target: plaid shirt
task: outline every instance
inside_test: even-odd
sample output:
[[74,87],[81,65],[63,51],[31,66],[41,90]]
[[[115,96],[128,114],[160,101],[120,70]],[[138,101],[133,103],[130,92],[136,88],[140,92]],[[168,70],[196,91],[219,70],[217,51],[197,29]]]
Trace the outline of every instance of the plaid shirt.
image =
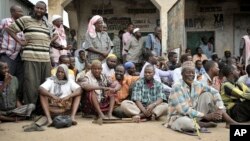
[[147,106],[154,102],[158,99],[160,98],[161,99],[166,100],[166,95],[162,92],[163,88],[163,85],[159,82],[155,80],[153,80],[153,85],[149,87],[146,83],[143,77],[137,81],[136,82],[132,90],[132,95],[131,100],[134,101],[139,101],[145,106]]
[[[17,42],[5,31],[4,32],[4,28],[9,27],[15,21],[11,18],[4,18],[6,19],[2,19],[0,25],[0,30],[1,34],[0,39],[0,54],[5,54],[10,58],[13,60],[15,60],[18,54],[21,50],[21,45]],[[21,39],[24,39],[24,35],[23,32],[19,32],[21,33],[17,33],[17,37]]]
[[[87,49],[92,47],[93,48],[97,49],[102,52],[105,52],[109,50],[113,44],[108,35],[107,32],[101,32],[96,34],[98,35],[94,38],[91,38],[89,34],[87,33],[86,32],[86,36],[84,48]],[[88,62],[92,63],[91,62],[92,60],[96,60],[100,58],[101,55],[100,54],[89,51],[88,52]]]
[[180,116],[187,116],[191,118],[199,117],[203,117],[205,113],[202,113],[194,109],[197,107],[198,101],[199,96],[204,92],[209,92],[211,93],[213,97],[213,101],[215,101],[216,105],[220,109],[224,109],[224,105],[220,95],[218,91],[215,89],[207,85],[205,85],[197,81],[193,81],[191,89],[183,80],[181,80],[174,84],[170,93],[168,104],[169,104],[168,110],[169,114],[168,120],[169,124],[170,124]]

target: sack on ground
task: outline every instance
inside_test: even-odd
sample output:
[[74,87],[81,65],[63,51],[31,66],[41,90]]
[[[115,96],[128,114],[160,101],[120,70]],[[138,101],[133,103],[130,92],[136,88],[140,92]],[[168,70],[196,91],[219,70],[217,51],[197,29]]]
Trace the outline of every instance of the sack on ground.
[[66,115],[58,115],[60,116],[56,116],[53,120],[53,124],[52,125],[56,128],[61,128],[70,127],[72,124],[72,120],[70,116]]

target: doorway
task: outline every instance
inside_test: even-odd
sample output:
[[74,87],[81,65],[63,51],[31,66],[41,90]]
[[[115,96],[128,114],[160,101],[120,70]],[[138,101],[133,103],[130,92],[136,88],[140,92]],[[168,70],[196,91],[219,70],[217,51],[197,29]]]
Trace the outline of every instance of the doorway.
[[[187,48],[190,48],[192,52],[192,54],[193,56],[196,52],[196,48],[200,46],[201,42],[201,38],[205,36],[208,40],[212,38],[215,39],[215,32],[213,31],[188,31],[187,34]],[[216,49],[214,42],[215,44],[215,42],[213,39],[213,43],[212,43],[214,47],[214,51],[213,49],[214,53]]]

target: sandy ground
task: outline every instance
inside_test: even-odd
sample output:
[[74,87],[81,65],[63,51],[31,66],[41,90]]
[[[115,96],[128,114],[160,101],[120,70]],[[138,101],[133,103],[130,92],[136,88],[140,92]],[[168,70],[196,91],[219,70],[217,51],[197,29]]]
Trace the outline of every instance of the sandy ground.
[[[16,123],[0,123],[0,140],[3,141],[162,141],[166,140],[171,141],[180,141],[184,139],[186,141],[193,141],[198,140],[198,136],[191,136],[182,134],[168,129],[161,125],[164,120],[164,118],[159,121],[155,121],[139,123],[130,123],[108,124],[102,125],[92,124],[92,119],[81,118],[79,115],[77,118],[78,124],[77,126],[73,126],[69,128],[58,129],[51,127],[49,128],[45,127],[46,130],[41,132],[23,132],[22,126],[31,123],[31,121],[24,121]],[[225,123],[220,123],[217,128],[209,129],[212,133],[202,133],[201,135],[202,141],[229,141],[229,129],[225,129]]]

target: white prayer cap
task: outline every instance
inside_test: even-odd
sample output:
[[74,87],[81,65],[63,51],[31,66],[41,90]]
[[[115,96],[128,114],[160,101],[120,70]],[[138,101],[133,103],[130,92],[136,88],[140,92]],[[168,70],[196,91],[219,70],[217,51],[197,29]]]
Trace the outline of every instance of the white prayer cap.
[[60,18],[63,18],[59,15],[53,15],[52,18],[52,22]]
[[140,30],[139,28],[135,28],[133,31],[133,33],[135,33]]

